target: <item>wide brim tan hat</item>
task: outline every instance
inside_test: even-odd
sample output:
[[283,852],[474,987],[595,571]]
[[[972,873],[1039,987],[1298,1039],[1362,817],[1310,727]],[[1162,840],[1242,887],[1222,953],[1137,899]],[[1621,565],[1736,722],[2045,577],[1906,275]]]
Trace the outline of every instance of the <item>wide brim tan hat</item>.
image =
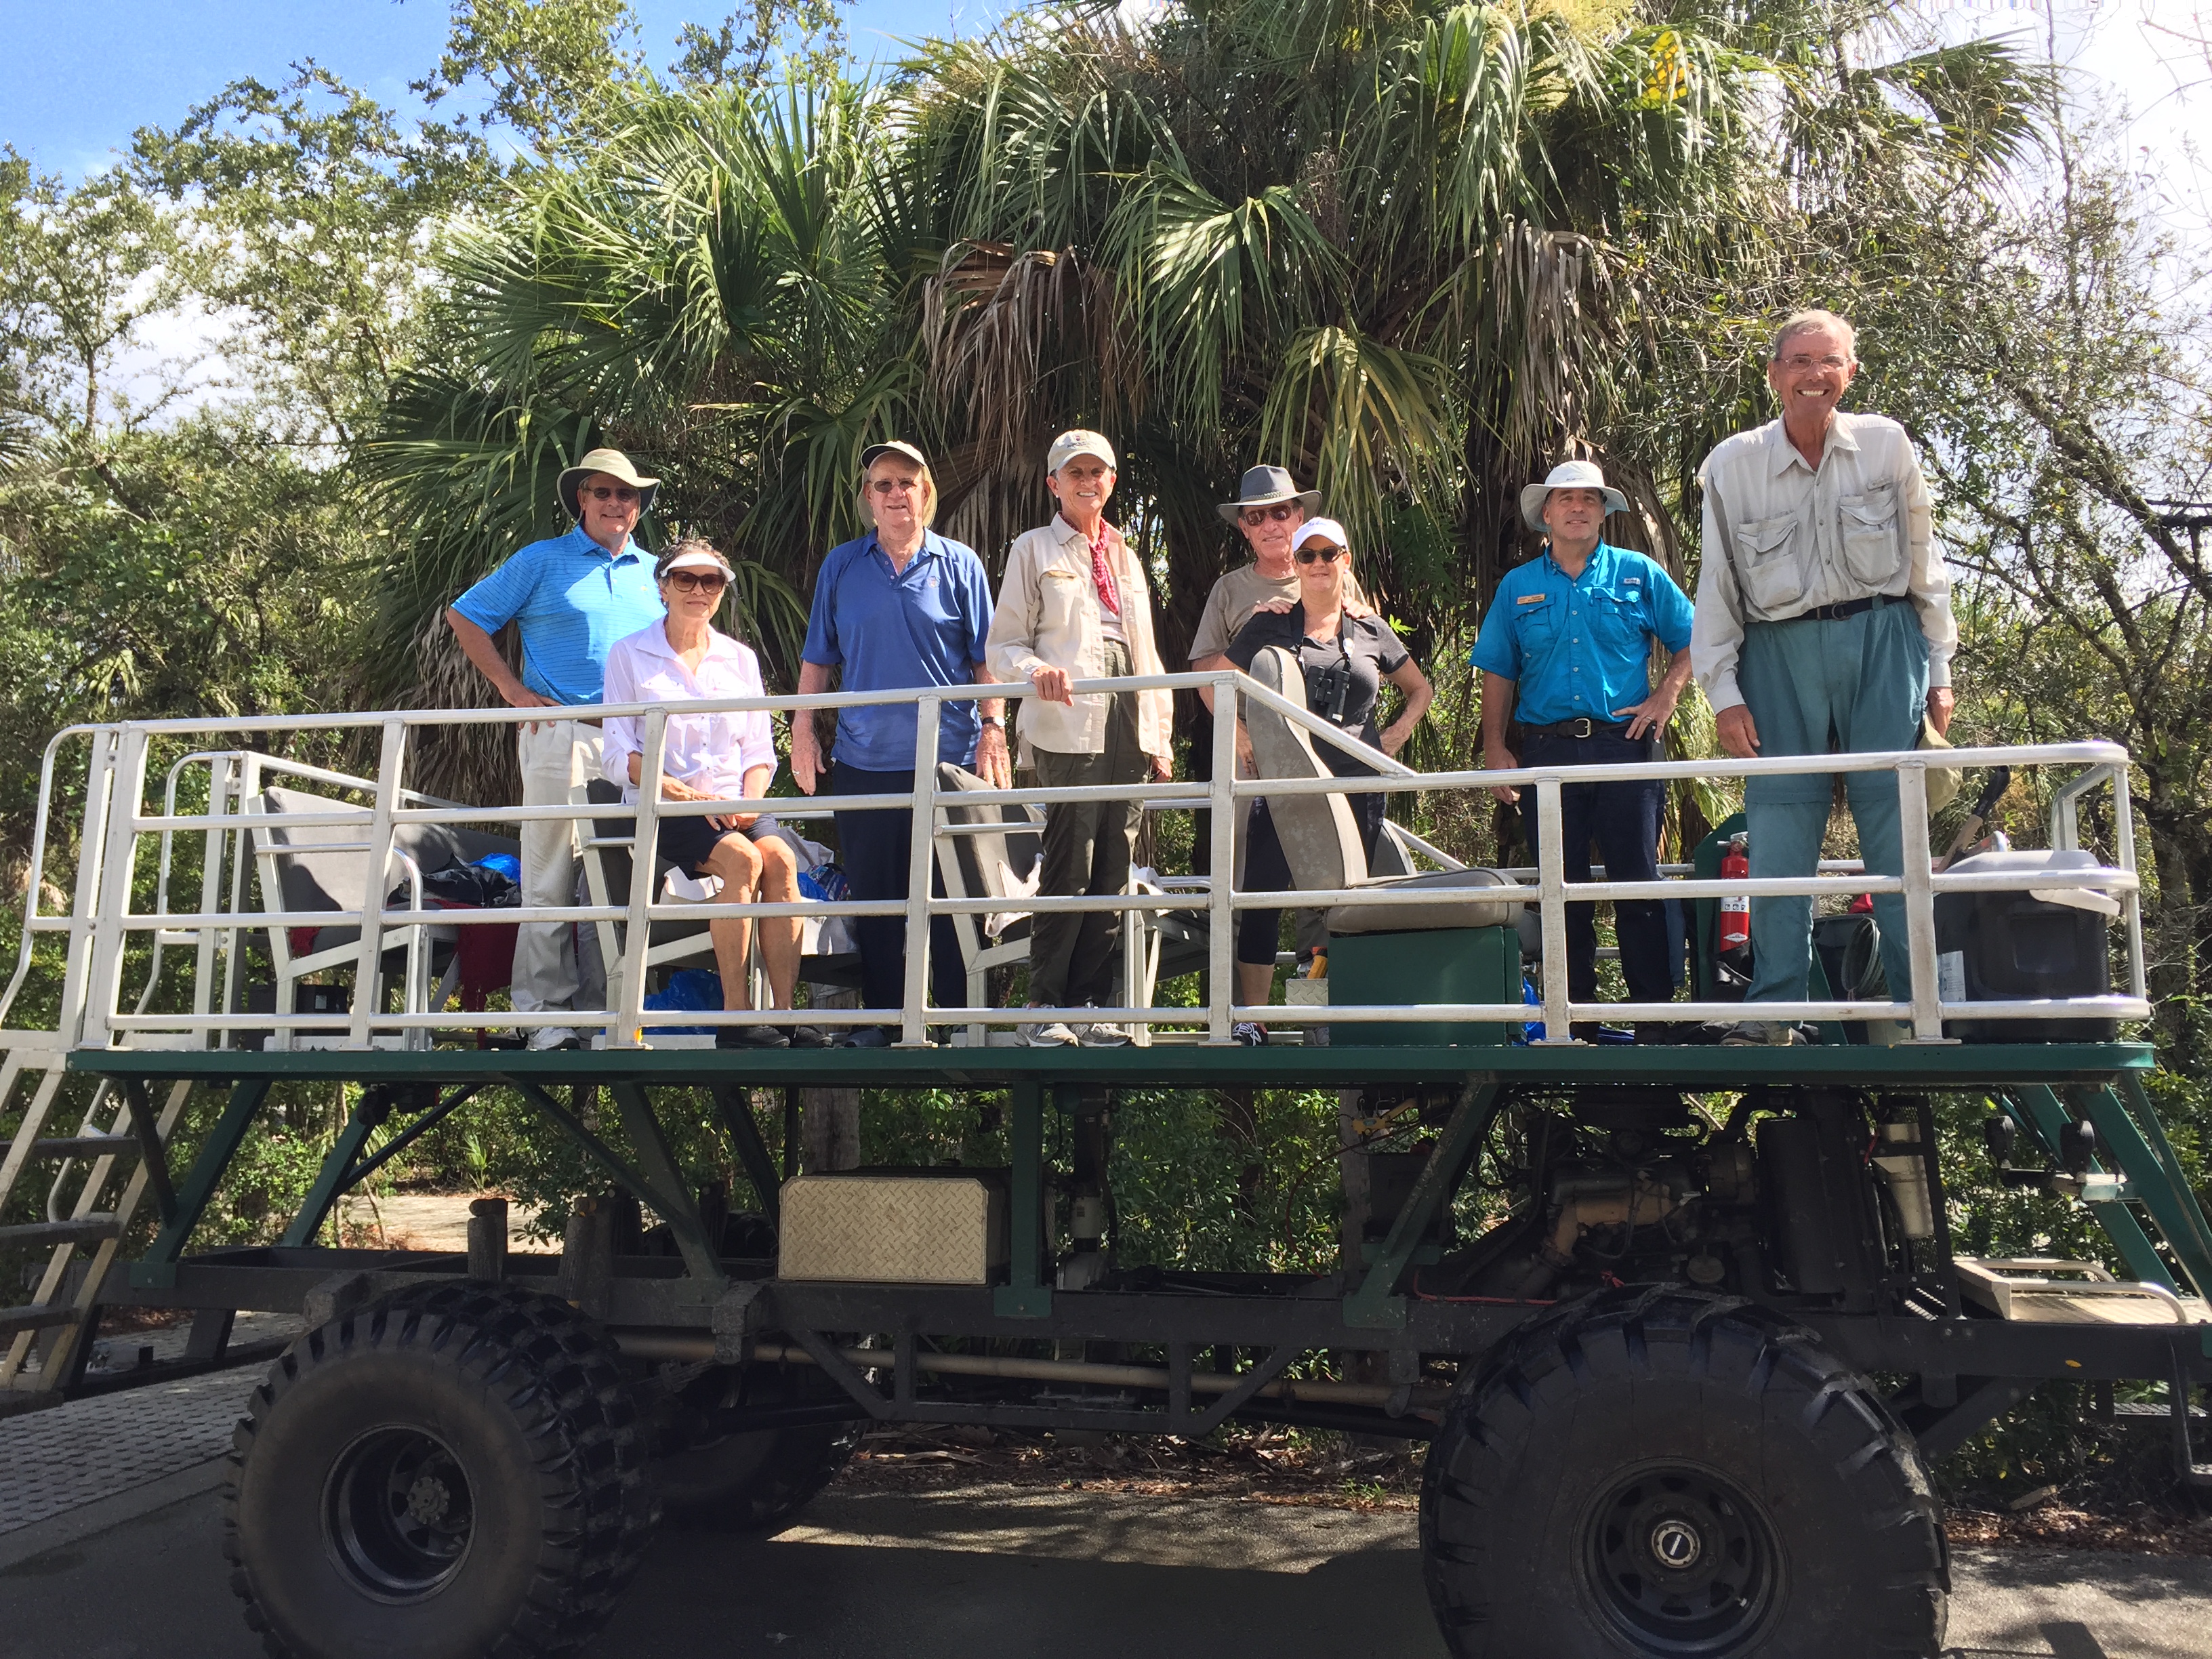
[[556,491],[563,507],[574,520],[581,520],[579,491],[585,478],[594,473],[603,473],[639,490],[641,516],[650,511],[661,480],[640,475],[627,456],[617,449],[603,447],[591,450],[558,476]]
[[1541,515],[1543,506],[1552,490],[1563,488],[1594,489],[1600,492],[1607,514],[1628,511],[1629,504],[1624,494],[1607,485],[1601,468],[1595,463],[1584,460],[1569,460],[1554,467],[1543,482],[1525,486],[1519,499],[1525,525],[1540,534],[1548,531]]
[[1225,522],[1237,525],[1245,509],[1296,500],[1309,516],[1317,513],[1322,498],[1319,490],[1298,490],[1289,471],[1279,467],[1260,465],[1247,470],[1241,479],[1237,500],[1218,504],[1217,511]]

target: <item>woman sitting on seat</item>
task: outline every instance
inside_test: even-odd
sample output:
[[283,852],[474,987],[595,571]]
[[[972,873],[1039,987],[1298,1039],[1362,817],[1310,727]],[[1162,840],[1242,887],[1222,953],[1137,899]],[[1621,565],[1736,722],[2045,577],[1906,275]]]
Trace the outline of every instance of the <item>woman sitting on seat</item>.
[[[765,695],[756,654],[750,647],[710,626],[734,573],[720,554],[704,540],[686,538],[662,553],[654,573],[666,614],[663,620],[615,642],[607,653],[605,701],[677,705],[693,701]],[[671,710],[665,725],[662,799],[675,802],[763,797],[773,780],[776,760],[769,715],[764,711],[685,714]],[[798,896],[794,854],[766,815],[731,813],[664,817],[658,823],[658,852],[686,872],[720,878],[719,902],[793,902]],[[754,921],[740,915],[708,921],[726,1011],[750,1010],[749,962]],[[796,915],[762,919],[758,927],[772,1009],[791,1010],[799,967],[800,923]],[[637,800],[641,774],[641,720],[614,716],[605,723],[605,775],[623,786],[625,801]],[[763,1024],[718,1029],[717,1048],[826,1046],[818,1028]]]
[[[1265,605],[1239,629],[1226,653],[1229,661],[1248,672],[1261,650],[1279,646],[1297,656],[1304,672],[1309,710],[1369,745],[1395,757],[1433,700],[1433,688],[1386,620],[1372,614],[1355,615],[1344,604],[1351,560],[1346,532],[1336,520],[1319,517],[1297,529],[1294,555],[1299,602],[1277,609]],[[1241,914],[1237,939],[1238,1000],[1244,1006],[1263,1006],[1270,1000],[1280,922],[1279,910],[1246,910]],[[1245,890],[1290,890],[1295,883],[1266,800],[1254,803],[1244,861]],[[1346,795],[1368,860],[1374,858],[1388,797],[1377,793]],[[1374,776],[1373,768],[1322,739],[1314,749],[1333,776]],[[1374,718],[1382,684],[1386,680],[1404,692],[1404,706],[1390,726],[1378,733]],[[1256,1046],[1267,1042],[1266,1028],[1255,1022],[1238,1022],[1233,1028],[1237,1042]],[[1243,771],[1255,774],[1251,740],[1240,717],[1236,741]]]

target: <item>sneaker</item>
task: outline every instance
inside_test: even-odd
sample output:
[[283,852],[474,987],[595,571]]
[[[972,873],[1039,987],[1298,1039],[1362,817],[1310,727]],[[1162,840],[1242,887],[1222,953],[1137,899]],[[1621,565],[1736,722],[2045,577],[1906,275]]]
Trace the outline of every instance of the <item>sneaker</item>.
[[1232,1039],[1242,1046],[1258,1047],[1268,1045],[1269,1038],[1267,1028],[1256,1022],[1237,1022],[1232,1026]]
[[1802,1035],[1795,1024],[1747,1019],[1733,1026],[1721,1039],[1722,1046],[1737,1047],[1798,1046],[1803,1043]]
[[1055,1021],[1018,1024],[1016,1032],[1018,1040],[1026,1046],[1041,1047],[1076,1046],[1079,1041],[1076,1033],[1066,1024]]
[[1078,1029],[1076,1035],[1080,1047],[1109,1047],[1127,1046],[1132,1041],[1128,1030],[1119,1024],[1102,1022],[1085,1024]]
[[832,1038],[823,1028],[807,1024],[799,1024],[790,1032],[791,1046],[801,1048],[823,1049],[832,1046]]
[[577,1031],[571,1028],[554,1027],[542,1027],[532,1030],[528,1035],[526,1047],[530,1052],[538,1052],[581,1048],[582,1043]]
[[842,1046],[848,1048],[873,1049],[889,1048],[892,1043],[892,1036],[885,1027],[859,1027],[844,1038]]
[[791,1037],[786,1031],[775,1025],[725,1026],[716,1029],[715,1047],[719,1049],[749,1048],[784,1048],[791,1047]]

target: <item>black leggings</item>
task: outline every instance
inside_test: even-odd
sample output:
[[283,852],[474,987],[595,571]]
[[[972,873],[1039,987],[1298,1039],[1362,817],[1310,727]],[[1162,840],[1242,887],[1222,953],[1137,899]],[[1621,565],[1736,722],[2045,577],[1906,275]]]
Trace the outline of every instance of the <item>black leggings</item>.
[[[1273,823],[1267,800],[1255,804],[1247,841],[1243,886],[1246,891],[1284,890],[1294,887],[1293,877]],[[1237,932],[1236,959],[1243,964],[1273,966],[1279,939],[1281,910],[1249,909],[1240,914]],[[1386,797],[1379,792],[1344,797],[1353,813],[1365,854],[1371,865],[1383,817]]]

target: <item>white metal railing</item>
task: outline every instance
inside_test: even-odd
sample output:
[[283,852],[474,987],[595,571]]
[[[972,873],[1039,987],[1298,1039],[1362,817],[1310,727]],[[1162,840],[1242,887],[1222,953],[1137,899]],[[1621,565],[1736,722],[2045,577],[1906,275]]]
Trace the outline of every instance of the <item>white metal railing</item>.
[[[275,1044],[334,1037],[349,1048],[395,1040],[422,1048],[440,1030],[599,1027],[608,1047],[638,1045],[653,1028],[788,1022],[788,1012],[646,1010],[650,924],[730,916],[903,916],[908,942],[901,1008],[808,1010],[803,1018],[826,1027],[898,1024],[901,1044],[922,1045],[929,1025],[990,1027],[1053,1018],[1202,1029],[1206,1041],[1230,1042],[1233,1023],[1525,1022],[1524,1003],[1254,1006],[1234,1001],[1233,918],[1244,909],[1488,904],[1519,897],[1537,907],[1542,927],[1540,1041],[1567,1043],[1576,1021],[1696,1022],[1746,1018],[1903,1020],[1917,1042],[1940,1042],[1946,1018],[2148,1018],[2126,751],[2104,742],[1888,753],[1415,773],[1233,670],[1076,683],[1075,694],[1210,687],[1218,708],[1209,781],[960,792],[963,809],[1122,799],[1154,811],[1209,811],[1209,869],[1232,870],[1238,807],[1255,798],[1534,789],[1540,862],[1499,888],[1234,891],[1226,878],[1178,876],[1162,892],[1100,896],[935,896],[931,889],[937,843],[960,826],[915,836],[904,898],[798,903],[655,902],[657,827],[661,818],[762,811],[796,823],[855,810],[905,810],[935,825],[939,719],[947,702],[1034,695],[1021,685],[703,700],[680,711],[808,711],[908,702],[916,709],[915,784],[911,793],[674,803],[659,798],[666,705],[612,705],[561,711],[561,718],[630,715],[642,721],[638,802],[482,807],[436,799],[402,784],[410,732],[455,726],[508,726],[547,717],[544,709],[464,709],[151,721],[68,728],[45,750],[19,962],[0,1002],[3,1023],[44,935],[67,939],[59,1030],[64,1043],[228,1043],[232,1031],[271,1030]],[[1901,893],[1912,976],[1908,996],[1891,1001],[1576,1003],[1568,996],[1565,905],[1589,900]],[[1808,878],[1698,880],[1668,871],[1656,883],[1565,880],[1560,792],[1568,786],[1632,778],[1662,780],[1893,771],[1899,787],[1905,873],[1875,877],[1831,861]],[[1168,911],[1204,914],[1209,926],[1206,1006],[1052,1009],[928,1006],[930,916],[1009,911],[1122,913],[1132,927]],[[2088,888],[2120,901],[2130,979],[2126,995],[1944,1004],[1939,994],[1933,904],[1936,893]],[[402,826],[628,818],[635,823],[630,890],[619,904],[447,910],[423,908],[420,872],[392,841]],[[2081,768],[2054,793],[2051,827],[2054,847],[2078,846],[2078,804],[2091,790],[2110,787],[2118,865],[2060,871],[1936,872],[1929,848],[1925,774],[1930,765]],[[627,927],[614,1006],[532,1012],[448,1011],[428,988],[426,928],[605,921]],[[287,911],[264,880],[261,909],[247,904],[253,830],[359,827],[360,842],[300,843],[300,853],[359,852],[381,876],[364,880],[373,900],[398,862],[410,885],[410,907]],[[325,1014],[237,1011],[246,937],[258,929],[359,927],[350,1011]],[[1365,778],[1240,779],[1233,745],[1239,701],[1268,709],[1376,769]],[[160,812],[143,810],[155,744],[369,729],[379,734],[375,775],[357,777],[252,749],[191,747],[167,769]],[[74,898],[66,915],[42,908],[57,760],[64,742],[89,747]],[[364,794],[371,804],[274,814],[250,810],[269,775],[286,775]],[[204,837],[197,908],[169,909],[174,836]],[[167,948],[192,948],[191,1012],[154,1010]],[[127,939],[152,935],[148,980],[132,1012],[121,1010]],[[154,909],[132,908],[142,844],[160,836]],[[404,944],[408,956],[398,1009],[379,1006],[382,957]],[[178,811],[179,780],[191,767],[208,770],[207,810]],[[1416,836],[1408,841],[1443,868],[1457,862]]]

